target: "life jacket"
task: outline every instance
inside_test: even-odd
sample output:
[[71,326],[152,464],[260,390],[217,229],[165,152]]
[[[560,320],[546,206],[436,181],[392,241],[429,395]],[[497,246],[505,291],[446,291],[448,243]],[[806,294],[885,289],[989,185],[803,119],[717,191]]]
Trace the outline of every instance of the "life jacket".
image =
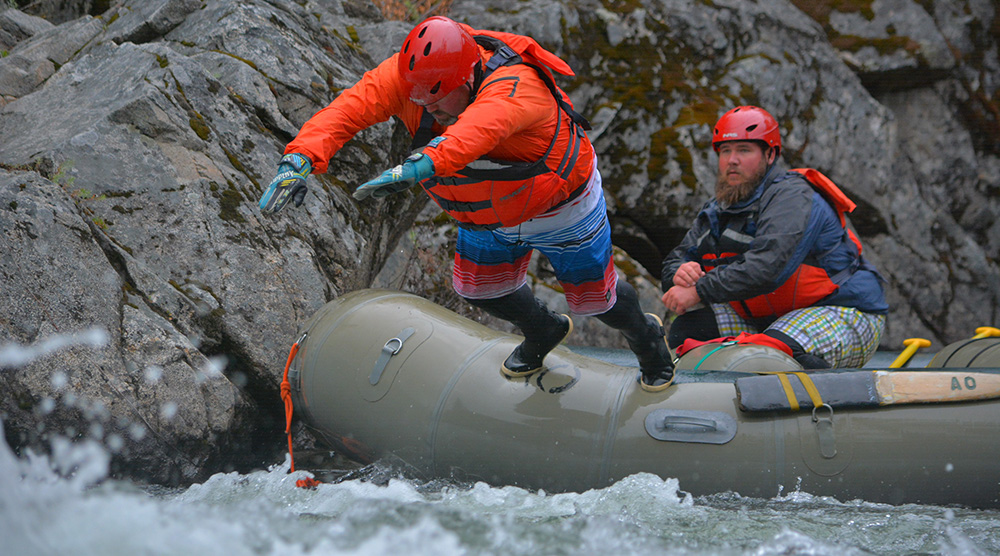
[[[857,207],[834,182],[817,170],[810,168],[792,169],[801,175],[827,201],[837,214],[846,238],[827,252],[808,256],[784,283],[771,292],[743,300],[733,301],[729,303],[743,319],[773,317],[778,317],[793,310],[811,306],[835,292],[861,267],[873,269],[861,257],[862,246],[856,235],[848,228],[846,215]],[[740,261],[756,235],[756,221],[759,211],[759,199],[748,208],[730,219],[718,239],[707,233],[698,247],[699,263],[707,269]],[[837,249],[848,239],[856,248],[854,261],[846,268],[831,276],[819,265],[819,261]]]
[[[474,40],[493,54],[481,69],[477,68],[471,103],[487,78],[499,67],[524,64],[536,71],[551,93],[559,109],[570,117],[566,126],[560,113],[557,118],[556,129],[544,155],[534,162],[508,161],[482,157],[456,172],[456,176],[441,177],[435,176],[420,183],[428,195],[463,228],[481,230],[512,226],[571,201],[584,191],[587,182],[571,187],[568,180],[577,162],[582,143],[586,138],[585,130],[591,130],[589,122],[571,107],[555,84],[549,69],[554,68],[561,73],[571,71],[564,62],[532,41],[519,41],[520,53],[498,38],[476,34]],[[434,136],[431,127],[435,121],[428,111],[424,110],[410,150],[417,150],[427,145]],[[549,157],[561,133],[570,133],[570,144],[560,161],[554,167],[549,164]],[[553,206],[550,195],[543,194],[555,190],[565,192],[565,197]]]

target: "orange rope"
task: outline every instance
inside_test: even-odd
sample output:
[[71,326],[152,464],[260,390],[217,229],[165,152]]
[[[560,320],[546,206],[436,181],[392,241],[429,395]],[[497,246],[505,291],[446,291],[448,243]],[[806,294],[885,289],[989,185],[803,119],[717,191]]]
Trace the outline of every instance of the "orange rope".
[[[284,370],[283,379],[280,386],[280,394],[284,403],[286,420],[286,427],[285,431],[288,441],[288,447],[291,464],[290,469],[290,473],[295,471],[291,426],[293,414],[293,406],[291,392],[291,387],[288,377],[289,368],[297,353],[299,348],[299,342],[296,340],[291,349]],[[296,481],[296,486],[303,488],[314,488],[322,482],[311,478],[301,479]]]

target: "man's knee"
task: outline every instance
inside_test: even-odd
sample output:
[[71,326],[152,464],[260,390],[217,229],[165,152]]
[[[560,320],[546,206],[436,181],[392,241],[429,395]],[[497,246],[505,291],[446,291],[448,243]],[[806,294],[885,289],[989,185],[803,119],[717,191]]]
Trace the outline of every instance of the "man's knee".
[[804,348],[800,343],[790,336],[778,330],[772,329],[767,329],[762,333],[778,340],[789,346],[792,352],[792,357],[805,369],[823,369],[831,367],[830,363],[823,358],[815,354],[805,352]]
[[677,317],[671,324],[667,342],[672,349],[677,349],[686,339],[691,338],[700,341],[705,341],[714,339],[720,336],[718,325],[714,312],[709,305],[700,309],[686,313]]

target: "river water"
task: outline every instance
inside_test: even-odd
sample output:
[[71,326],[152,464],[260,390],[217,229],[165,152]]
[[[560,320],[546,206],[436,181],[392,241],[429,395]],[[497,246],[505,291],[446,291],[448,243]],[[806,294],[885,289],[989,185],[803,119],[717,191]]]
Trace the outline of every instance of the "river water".
[[[856,500],[837,500],[795,491],[770,499],[745,498],[732,493],[692,498],[675,479],[647,474],[632,475],[608,487],[579,493],[551,493],[499,486],[415,481],[377,464],[338,482],[325,483],[312,490],[295,487],[295,480],[312,475],[303,470],[288,474],[289,461],[277,462],[269,469],[248,473],[218,473],[202,483],[179,489],[157,488],[108,479],[109,451],[95,440],[70,441],[56,437],[49,456],[31,454],[19,457],[0,439],[0,555],[300,555],[424,554],[429,555],[647,554],[720,555],[1000,554],[1000,511],[917,505],[892,506]],[[26,360],[38,355],[21,350],[14,354]],[[8,349],[5,362],[14,362]]]
[[691,498],[675,480],[647,474],[632,475],[604,489],[558,494],[482,484],[422,483],[389,474],[377,468],[363,476],[310,489],[296,488],[295,480],[309,475],[304,470],[289,474],[287,461],[257,472],[216,474],[202,484],[174,490],[144,487],[106,478],[109,457],[104,447],[91,440],[72,444],[65,440],[54,443],[52,456],[16,457],[5,443],[0,442],[0,554],[19,555],[328,555],[421,554],[440,556],[467,554],[718,554],[723,555],[1000,554],[1000,512],[918,505],[893,506],[856,500],[840,501],[795,491],[772,499],[755,499],[728,494]]

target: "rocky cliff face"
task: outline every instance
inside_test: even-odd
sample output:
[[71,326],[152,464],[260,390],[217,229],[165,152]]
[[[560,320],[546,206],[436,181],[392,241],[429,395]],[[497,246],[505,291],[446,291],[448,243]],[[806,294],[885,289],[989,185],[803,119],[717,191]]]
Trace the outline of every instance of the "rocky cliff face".
[[[265,219],[255,205],[284,147],[304,121],[396,48],[410,25],[385,20],[364,0],[134,0],[121,2],[33,2],[0,16],[0,205],[1,343],[31,344],[99,328],[105,340],[39,354],[29,362],[0,354],[0,410],[9,443],[19,449],[44,447],[55,436],[91,438],[112,447],[114,471],[155,482],[188,482],[226,468],[245,468],[279,460],[284,419],[277,391],[283,363],[299,325],[322,304],[344,292],[373,285],[409,290],[481,319],[450,292],[451,225],[415,190],[383,201],[354,202],[352,188],[403,158],[409,138],[390,121],[362,133],[333,160],[328,175],[311,177],[305,204]],[[563,83],[580,111],[590,118],[608,195],[622,275],[640,285],[646,310],[657,310],[659,259],[672,248],[712,189],[715,175],[709,128],[723,111],[738,104],[761,104],[780,120],[789,165],[818,167],[845,188],[859,204],[853,220],[871,258],[885,273],[893,310],[884,347],[898,348],[903,338],[922,335],[940,344],[972,335],[975,327],[1000,322],[1000,139],[998,135],[1000,14],[990,0],[877,0],[871,3],[702,1],[566,2],[456,1],[450,14],[475,26],[530,34],[569,61],[579,76]],[[584,323],[576,342],[622,346],[616,333]],[[541,295],[559,304],[542,260],[532,271]]]

